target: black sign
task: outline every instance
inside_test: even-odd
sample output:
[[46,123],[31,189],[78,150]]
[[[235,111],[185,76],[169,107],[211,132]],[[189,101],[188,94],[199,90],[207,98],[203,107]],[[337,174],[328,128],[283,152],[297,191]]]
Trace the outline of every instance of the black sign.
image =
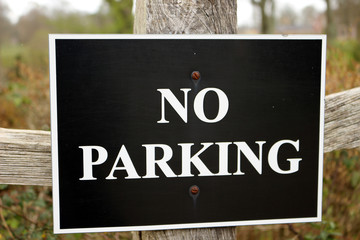
[[54,232],[59,233],[144,230],[182,228],[321,221],[321,212],[325,61],[326,41],[324,36],[170,36],[102,35],[50,35],[50,58],[54,211]]

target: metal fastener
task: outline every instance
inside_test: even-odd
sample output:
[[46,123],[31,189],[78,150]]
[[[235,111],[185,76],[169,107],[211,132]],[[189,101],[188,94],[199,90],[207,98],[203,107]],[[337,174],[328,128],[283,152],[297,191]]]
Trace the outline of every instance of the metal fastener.
[[199,187],[195,185],[196,186],[192,186],[190,191],[191,191],[192,194],[195,195],[199,192]]
[[201,75],[200,76],[200,72],[198,71],[193,71],[191,75],[191,78],[194,80],[199,80]]

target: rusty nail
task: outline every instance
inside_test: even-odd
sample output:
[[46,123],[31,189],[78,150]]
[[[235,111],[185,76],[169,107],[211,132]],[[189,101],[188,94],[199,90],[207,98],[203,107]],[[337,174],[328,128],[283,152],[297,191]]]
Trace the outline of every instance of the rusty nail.
[[194,196],[195,195],[199,192],[199,190],[198,186],[192,186],[191,188],[191,192]]
[[191,75],[192,79],[195,80],[199,80],[200,79],[200,75],[199,71],[193,71]]

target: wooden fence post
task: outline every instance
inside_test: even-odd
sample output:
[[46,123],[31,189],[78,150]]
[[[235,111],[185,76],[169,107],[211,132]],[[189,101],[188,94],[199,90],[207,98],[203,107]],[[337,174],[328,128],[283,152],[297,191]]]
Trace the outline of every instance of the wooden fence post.
[[[136,34],[232,34],[236,33],[237,23],[237,0],[188,0],[184,1],[180,0],[136,0],[136,6],[134,32]],[[226,228],[206,228],[200,229],[178,230],[134,232],[133,236],[135,240],[166,239],[182,240],[193,239],[221,239],[228,240],[235,239],[235,227],[230,227]]]
[[136,7],[134,29],[134,34],[235,34],[237,27],[237,0],[136,0]]

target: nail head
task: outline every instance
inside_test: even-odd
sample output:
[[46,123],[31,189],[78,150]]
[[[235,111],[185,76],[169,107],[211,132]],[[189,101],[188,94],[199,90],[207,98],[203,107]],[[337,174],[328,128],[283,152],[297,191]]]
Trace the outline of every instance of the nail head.
[[195,195],[199,192],[199,187],[197,186],[192,186],[190,191],[191,191],[192,194]]
[[199,80],[200,78],[200,72],[198,71],[193,71],[191,75],[192,79],[195,80]]

